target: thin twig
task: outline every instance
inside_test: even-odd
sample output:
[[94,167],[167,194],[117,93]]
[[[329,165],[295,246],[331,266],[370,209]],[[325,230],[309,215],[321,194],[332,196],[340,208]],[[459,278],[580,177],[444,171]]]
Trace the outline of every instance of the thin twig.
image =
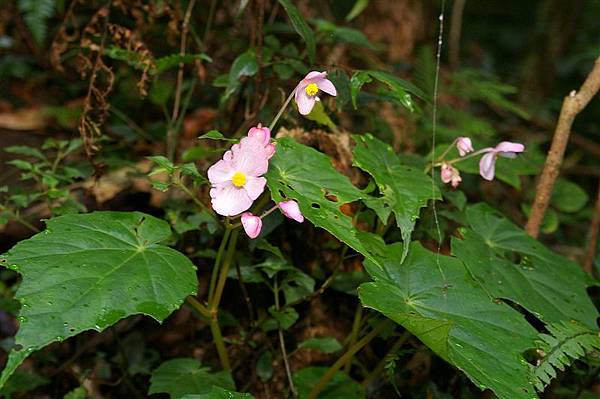
[[593,263],[595,256],[596,249],[600,228],[600,181],[598,187],[598,193],[596,201],[595,210],[591,223],[589,236],[589,240],[585,258],[584,263],[584,269],[588,274],[593,275]]
[[539,234],[539,230],[546,210],[549,204],[554,184],[559,174],[564,155],[569,139],[573,122],[575,118],[587,105],[600,89],[600,57],[598,57],[592,70],[586,79],[578,92],[574,90],[568,95],[564,99],[559,118],[555,131],[550,149],[548,153],[544,167],[537,186],[535,198],[532,207],[530,216],[525,229],[530,236],[537,238]]
[[[184,63],[182,60],[178,66],[178,71],[174,103],[171,118],[167,135],[167,155],[170,160],[173,159],[175,151],[175,144],[176,134],[175,125],[179,115],[179,110],[181,99],[181,95],[184,70]],[[180,45],[180,50],[179,55],[183,58],[186,52],[187,35],[189,28],[189,22],[196,0],[190,0],[183,20]]]

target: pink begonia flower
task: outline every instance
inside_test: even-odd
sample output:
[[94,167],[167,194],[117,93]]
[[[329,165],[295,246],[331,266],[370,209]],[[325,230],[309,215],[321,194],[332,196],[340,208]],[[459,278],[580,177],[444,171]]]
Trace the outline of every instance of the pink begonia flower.
[[304,217],[300,211],[299,206],[297,202],[293,200],[286,201],[281,201],[278,205],[282,213],[287,217],[301,223],[304,221]]
[[256,216],[249,212],[246,212],[241,215],[241,222],[244,230],[248,237],[252,239],[256,238],[260,234],[262,227],[262,220],[260,217]]
[[462,179],[458,170],[449,164],[443,161],[440,173],[441,179],[445,184],[450,183],[454,189],[459,185]]
[[262,193],[266,184],[266,180],[262,175],[268,171],[268,161],[275,152],[275,147],[270,141],[270,129],[260,126],[250,129],[248,137],[243,138],[239,144],[235,144],[231,149],[224,154],[223,158],[208,169],[208,177],[212,186],[210,193],[212,206],[216,213],[225,216],[235,216],[247,210]]
[[459,137],[458,139],[457,137],[456,145],[458,150],[461,157],[465,156],[466,154],[474,151],[471,140],[469,137]]
[[525,150],[525,146],[519,143],[505,142],[501,142],[496,147],[483,149],[483,151],[487,152],[480,160],[479,167],[480,165],[480,175],[485,179],[489,181],[493,180],[495,173],[495,165],[498,155],[508,158],[515,158],[517,155]]
[[333,96],[337,95],[336,89],[332,82],[326,78],[327,72],[323,72],[311,71],[300,81],[295,90],[295,98],[300,114],[304,115],[308,115],[314,107],[315,102],[319,100],[318,93],[322,91]]

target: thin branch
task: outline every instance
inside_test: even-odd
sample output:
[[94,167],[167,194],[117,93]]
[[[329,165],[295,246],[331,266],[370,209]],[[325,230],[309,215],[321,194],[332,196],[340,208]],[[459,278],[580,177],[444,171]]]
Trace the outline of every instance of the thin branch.
[[564,155],[569,139],[573,122],[575,118],[587,105],[600,89],[600,57],[598,57],[592,70],[578,92],[574,90],[565,97],[550,149],[547,156],[543,171],[540,177],[536,191],[536,195],[533,203],[530,216],[525,229],[530,236],[537,238],[539,234],[539,230],[546,210],[549,204],[554,184],[559,174]]
[[597,243],[600,230],[600,182],[599,180],[598,189],[598,193],[596,201],[595,210],[591,223],[589,236],[589,240],[585,258],[584,263],[584,269],[588,274],[593,275],[593,261],[594,261]]
[[[172,112],[170,125],[167,136],[167,155],[169,159],[173,159],[175,151],[175,136],[177,132],[175,129],[176,121],[178,120],[181,97],[182,86],[184,70],[184,63],[180,62],[178,66],[178,71],[176,87],[174,104]],[[187,35],[189,28],[189,22],[196,0],[190,0],[183,20],[180,45],[180,50],[179,55],[183,58],[186,52]]]

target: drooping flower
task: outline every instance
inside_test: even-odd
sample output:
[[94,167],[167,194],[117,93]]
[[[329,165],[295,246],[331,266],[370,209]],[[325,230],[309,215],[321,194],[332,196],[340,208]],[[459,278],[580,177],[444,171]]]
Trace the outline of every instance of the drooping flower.
[[441,166],[440,176],[442,181],[446,184],[451,183],[452,187],[456,188],[460,183],[462,179],[458,170],[446,162],[443,162]]
[[253,239],[257,237],[260,233],[262,228],[262,220],[260,217],[256,216],[249,212],[246,212],[241,215],[241,223],[245,232],[249,238]]
[[299,206],[297,202],[293,200],[286,201],[281,201],[278,205],[282,213],[287,217],[301,223],[304,221],[304,217],[300,211]]
[[480,175],[485,179],[489,181],[493,180],[495,173],[495,164],[498,156],[509,158],[515,158],[517,155],[525,150],[525,145],[518,143],[506,142],[502,142],[493,148],[488,148],[481,150],[487,153],[481,157],[479,165],[480,167]]
[[331,81],[326,78],[327,74],[326,72],[311,71],[300,81],[295,90],[294,94],[296,103],[297,103],[300,114],[305,115],[309,114],[313,108],[316,101],[319,101],[318,93],[322,91],[330,95],[335,96],[337,95],[337,90]]
[[234,216],[246,211],[264,190],[266,180],[262,175],[268,171],[268,160],[274,153],[275,147],[270,141],[270,129],[260,126],[250,129],[249,134],[224,154],[223,158],[209,168],[208,177],[212,186],[210,193],[212,206],[216,213],[225,216]]
[[474,151],[471,140],[469,137],[458,137],[456,141],[456,146],[458,150],[461,157],[466,155],[466,154]]

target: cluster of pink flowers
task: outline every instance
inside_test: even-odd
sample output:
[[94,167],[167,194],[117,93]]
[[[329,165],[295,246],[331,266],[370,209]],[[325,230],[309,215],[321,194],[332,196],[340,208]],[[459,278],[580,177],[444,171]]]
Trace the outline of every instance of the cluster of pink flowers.
[[[469,156],[475,156],[481,154],[485,154],[481,157],[479,165],[480,174],[485,180],[492,181],[495,175],[495,164],[498,156],[510,158],[515,158],[517,155],[525,150],[525,145],[518,143],[506,142],[501,142],[495,147],[488,147],[474,152],[471,139],[467,137],[459,137],[454,141],[459,152],[460,157],[465,157],[468,153],[473,153]],[[440,176],[443,183],[450,184],[455,188],[459,185],[462,180],[458,169],[452,166],[452,162],[462,160],[459,158],[453,161],[443,161],[441,165]]]
[[[271,141],[271,133],[269,129],[260,125],[249,130],[248,135],[224,154],[222,159],[217,162],[208,169],[208,177],[212,187],[210,193],[212,207],[216,213],[225,216],[236,216],[241,214],[241,224],[249,238],[255,238],[259,235],[262,228],[262,218],[247,211],[258,197],[263,193],[266,183],[266,178],[262,176],[267,172],[270,158],[274,155],[276,148]],[[277,206],[284,215],[299,222],[304,220],[298,205],[294,200],[280,202]]]

